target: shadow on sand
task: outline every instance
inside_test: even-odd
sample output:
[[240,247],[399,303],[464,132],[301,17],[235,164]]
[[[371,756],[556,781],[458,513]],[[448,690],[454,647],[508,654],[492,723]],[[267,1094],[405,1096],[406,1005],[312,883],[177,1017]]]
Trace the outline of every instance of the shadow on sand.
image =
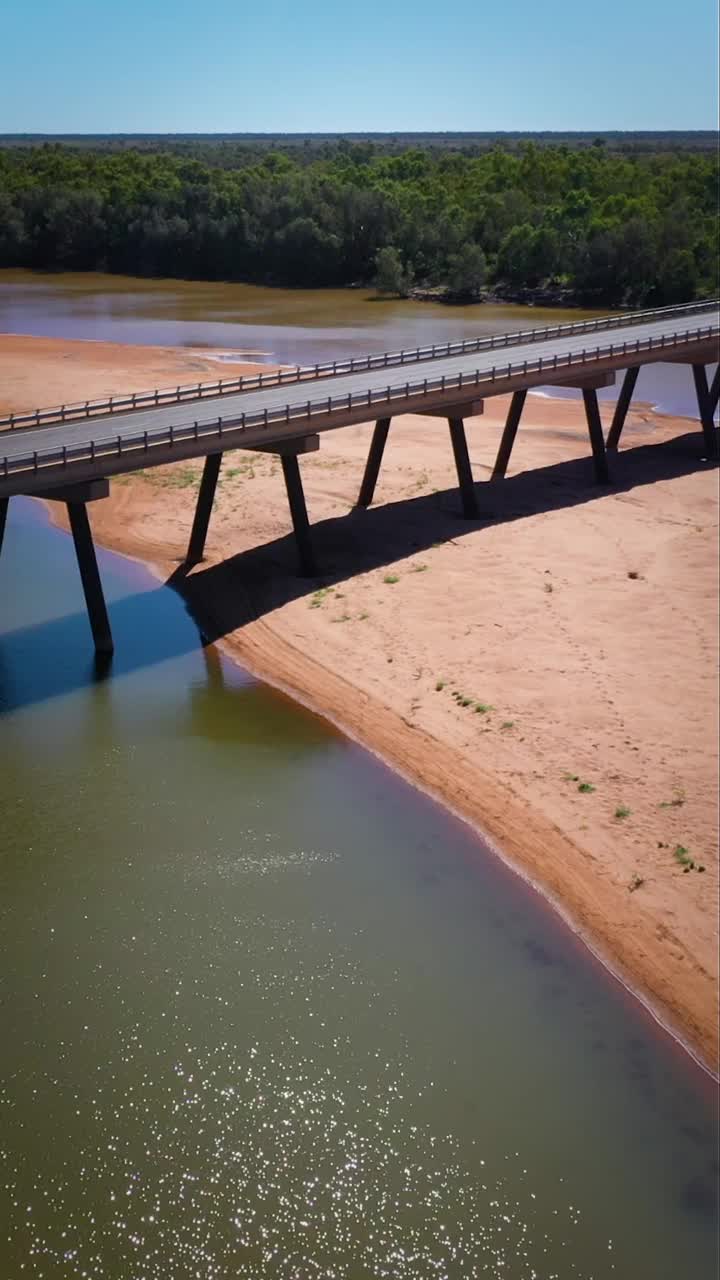
[[[469,522],[460,516],[458,491],[452,489],[385,504],[381,503],[367,510],[355,510],[312,525],[312,536],[321,573],[317,578],[297,577],[295,541],[292,533],[238,554],[220,564],[189,571],[181,564],[166,583],[182,598],[190,618],[179,625],[176,612],[170,611],[164,587],[131,594],[111,603],[109,612],[117,649],[112,663],[97,664],[88,652],[91,641],[87,617],[81,612],[0,635],[0,714],[62,694],[96,681],[120,676],[195,651],[292,600],[312,594],[321,585],[336,585],[439,544],[462,539],[468,532],[598,500],[609,492],[617,494],[701,471],[715,465],[701,459],[702,434],[690,433],[660,443],[628,448],[611,458],[612,486],[596,486],[592,480],[592,463],[587,459],[565,461],[512,476],[499,483],[481,482],[476,487],[481,516]],[[478,567],[482,567],[482,539],[477,539]]]

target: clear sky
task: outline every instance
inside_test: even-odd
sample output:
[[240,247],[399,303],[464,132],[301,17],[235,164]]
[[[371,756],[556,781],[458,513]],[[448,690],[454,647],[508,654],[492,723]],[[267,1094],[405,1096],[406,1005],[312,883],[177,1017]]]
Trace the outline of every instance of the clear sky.
[[474,0],[362,0],[353,6],[332,0],[211,0],[3,0],[0,30],[3,52],[0,86],[0,132],[195,132],[684,129],[717,128],[717,0]]

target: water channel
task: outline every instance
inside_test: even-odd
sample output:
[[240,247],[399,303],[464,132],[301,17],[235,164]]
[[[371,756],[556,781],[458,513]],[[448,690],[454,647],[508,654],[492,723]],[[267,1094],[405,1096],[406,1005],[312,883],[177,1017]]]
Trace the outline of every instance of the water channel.
[[[708,1280],[717,1273],[717,1112],[714,1087],[529,888],[485,850],[474,834],[323,722],[206,648],[180,599],[127,559],[100,553],[118,651],[111,673],[101,679],[90,660],[86,620],[70,541],[30,500],[15,500],[0,564],[0,845],[3,1039],[0,1096],[0,1276],[116,1280],[224,1279],[570,1280]],[[142,318],[134,322],[153,325],[149,342],[178,342],[176,331]],[[212,345],[241,345],[228,333]]]

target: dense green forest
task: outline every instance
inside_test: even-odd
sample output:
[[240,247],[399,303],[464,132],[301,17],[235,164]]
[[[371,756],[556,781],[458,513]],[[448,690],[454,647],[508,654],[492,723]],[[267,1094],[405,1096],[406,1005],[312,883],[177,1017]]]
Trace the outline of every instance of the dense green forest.
[[374,283],[386,293],[407,293],[412,286],[445,288],[451,298],[475,297],[490,289],[502,297],[552,287],[581,302],[611,305],[669,303],[718,292],[718,162],[716,149],[670,142],[654,148],[615,134],[575,143],[515,139],[510,143],[472,141],[469,135],[452,147],[445,138],[424,146],[402,146],[398,141],[322,139],[260,145],[251,139],[153,139],[153,145],[133,146],[131,140],[94,139],[94,146],[47,142],[36,145],[4,145],[0,150],[0,265],[57,270],[99,270],[139,275],[248,281],[306,287]]

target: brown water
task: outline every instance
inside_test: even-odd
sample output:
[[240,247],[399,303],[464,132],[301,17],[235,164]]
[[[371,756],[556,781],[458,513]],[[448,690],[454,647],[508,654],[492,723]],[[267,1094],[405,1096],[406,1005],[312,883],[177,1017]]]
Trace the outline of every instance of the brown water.
[[[377,300],[369,290],[286,290],[236,284],[151,280],[83,273],[50,275],[18,271],[0,271],[0,331],[153,345],[204,346],[223,350],[259,352],[258,360],[303,365],[376,351],[392,350],[578,320],[605,313],[489,304],[457,306],[401,300]],[[678,365],[650,365],[641,370],[635,396],[668,412],[696,416],[697,411],[690,370]],[[617,387],[600,392],[602,398],[615,398]]]
[[[0,1271],[1,1280],[231,1280],[711,1280],[717,1265],[718,1113],[714,1087],[530,890],[500,864],[467,829],[322,722],[205,648],[179,597],[122,557],[100,553],[117,650],[111,674],[97,678],[70,540],[29,500],[13,500],[0,571],[0,993],[4,1031],[0,1073]],[[152,341],[173,340],[161,326]]]

